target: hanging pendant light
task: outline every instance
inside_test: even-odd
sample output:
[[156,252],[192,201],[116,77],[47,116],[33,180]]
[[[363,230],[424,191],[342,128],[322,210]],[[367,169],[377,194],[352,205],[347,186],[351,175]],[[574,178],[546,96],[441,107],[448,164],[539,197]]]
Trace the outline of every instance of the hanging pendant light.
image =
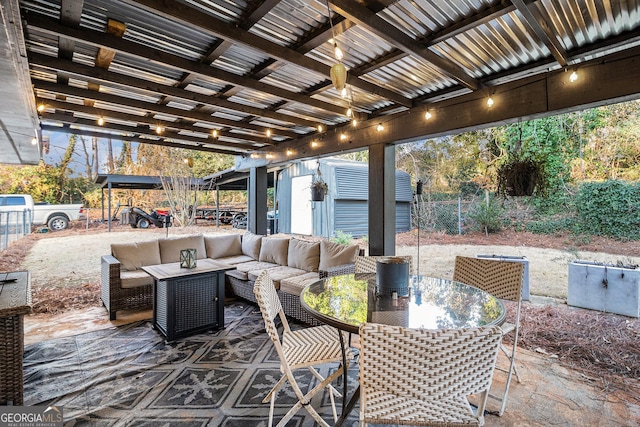
[[336,63],[331,67],[330,74],[331,79],[333,84],[337,91],[341,92],[345,88],[346,82],[347,72],[345,66],[341,63]]

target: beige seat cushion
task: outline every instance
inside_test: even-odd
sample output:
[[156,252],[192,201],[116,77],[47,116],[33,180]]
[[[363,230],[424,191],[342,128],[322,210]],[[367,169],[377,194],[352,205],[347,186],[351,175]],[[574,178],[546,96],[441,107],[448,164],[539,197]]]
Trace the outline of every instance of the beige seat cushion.
[[237,255],[235,256],[231,256],[227,257],[219,258],[217,260],[234,266],[241,263],[249,262],[254,261],[252,258],[246,255]]
[[257,235],[250,232],[246,232],[242,238],[242,254],[247,255],[251,257],[255,260],[259,260],[262,238],[264,237],[261,235]]
[[289,247],[287,265],[291,267],[296,268],[310,272],[317,272],[319,267],[320,253],[320,246],[319,242],[312,242],[304,241],[299,239],[291,238],[289,243]]
[[244,263],[236,264],[235,266],[238,271],[248,272],[254,270],[262,270],[271,268],[279,266],[277,264],[257,261],[251,261]]
[[289,243],[289,238],[264,237],[262,240],[259,258],[259,261],[274,263],[283,266],[287,266]]
[[132,288],[149,285],[153,285],[154,279],[150,275],[140,269],[135,271],[121,271],[121,288]]
[[228,276],[230,276],[240,280],[247,281],[248,279],[248,273],[245,271],[240,271],[236,270],[229,270],[224,273]]
[[157,240],[143,242],[118,244],[118,243],[111,244],[111,250],[112,254],[121,264],[121,270],[130,271],[134,271],[138,270],[143,266],[160,264],[161,260],[158,242]]
[[279,266],[266,269],[260,269],[252,270],[248,272],[248,277],[250,281],[255,281],[262,272],[266,270],[274,283],[278,283],[277,289],[279,286],[279,282],[283,279],[308,273],[303,270],[298,269],[286,266]]
[[207,258],[216,259],[224,258],[234,256],[242,255],[242,251],[241,234],[230,234],[228,235],[205,235],[204,240]]
[[285,292],[289,294],[299,296],[302,290],[307,286],[319,280],[319,273],[309,272],[304,274],[282,279],[280,282],[280,291]]
[[320,243],[320,255],[319,270],[326,270],[337,266],[354,263],[359,253],[359,245],[345,245],[332,242],[323,239]]
[[203,259],[207,257],[204,241],[204,237],[201,233],[197,235],[183,236],[168,238],[160,238],[158,241],[160,249],[161,264],[176,262],[180,262],[180,250],[193,248],[196,249],[196,259]]

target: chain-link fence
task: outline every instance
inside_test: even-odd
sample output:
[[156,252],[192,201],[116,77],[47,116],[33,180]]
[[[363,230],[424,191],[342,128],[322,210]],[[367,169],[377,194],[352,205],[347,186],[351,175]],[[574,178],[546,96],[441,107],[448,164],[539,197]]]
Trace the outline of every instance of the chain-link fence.
[[465,227],[467,215],[473,204],[477,203],[476,199],[468,200],[464,200],[460,197],[455,199],[436,201],[426,201],[423,197],[414,199],[412,215],[413,225],[427,232],[444,232],[447,234],[463,234]]
[[0,251],[5,250],[9,245],[11,243],[27,235],[31,232],[32,222],[31,224],[32,215],[30,210],[24,210],[22,211],[10,211],[0,212]]

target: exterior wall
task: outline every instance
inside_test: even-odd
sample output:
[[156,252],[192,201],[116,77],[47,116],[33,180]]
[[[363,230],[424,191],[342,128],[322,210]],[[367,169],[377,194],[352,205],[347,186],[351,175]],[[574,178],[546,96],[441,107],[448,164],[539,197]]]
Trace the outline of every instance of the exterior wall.
[[[319,165],[323,180],[328,184],[329,192],[324,202],[311,202],[312,208],[313,234],[317,236],[330,237],[338,230],[351,234],[355,237],[360,237],[368,234],[368,165],[364,163],[345,161],[337,159],[319,159]],[[294,164],[280,173],[278,180],[279,232],[291,233],[291,216],[296,214],[296,206],[302,209],[303,201],[297,201],[291,205],[291,181],[293,177],[305,175],[315,175],[318,168],[318,159]],[[396,232],[402,232],[410,230],[411,226],[410,210],[413,196],[411,186],[410,177],[406,172],[396,171]]]

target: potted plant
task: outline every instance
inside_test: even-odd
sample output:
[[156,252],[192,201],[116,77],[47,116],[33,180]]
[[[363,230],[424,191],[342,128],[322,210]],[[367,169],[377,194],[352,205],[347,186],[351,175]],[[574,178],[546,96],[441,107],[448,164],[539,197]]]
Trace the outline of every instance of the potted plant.
[[311,187],[311,201],[324,201],[324,197],[328,192],[328,185],[320,177],[312,182]]

